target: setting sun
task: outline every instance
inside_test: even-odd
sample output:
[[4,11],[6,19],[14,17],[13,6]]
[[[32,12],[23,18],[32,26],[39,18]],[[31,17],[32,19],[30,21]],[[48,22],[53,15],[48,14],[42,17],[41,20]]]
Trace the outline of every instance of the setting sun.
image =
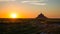
[[17,14],[13,13],[9,16],[12,18],[17,18]]

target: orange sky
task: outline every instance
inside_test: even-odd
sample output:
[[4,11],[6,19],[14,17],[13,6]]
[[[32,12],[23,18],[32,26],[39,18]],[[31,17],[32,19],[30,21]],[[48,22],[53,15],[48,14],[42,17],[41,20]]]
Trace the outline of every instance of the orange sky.
[[[37,1],[37,2],[34,0],[32,0],[36,2],[28,1],[27,3],[21,0],[20,1],[19,3],[19,1],[9,2],[8,1],[6,2],[7,1],[3,2],[0,1],[0,18],[13,18],[11,17],[10,17],[12,13],[18,14],[17,15],[18,17],[16,18],[34,18],[38,16],[41,12],[46,16],[50,18],[60,18],[60,6],[59,8],[60,5],[57,1],[59,0],[50,0],[47,2],[46,2],[43,0],[44,3],[38,3],[38,0]],[[21,2],[22,2],[22,3],[21,4]],[[26,3],[26,4],[25,5],[25,3]],[[32,3],[32,4],[31,5],[31,3]]]

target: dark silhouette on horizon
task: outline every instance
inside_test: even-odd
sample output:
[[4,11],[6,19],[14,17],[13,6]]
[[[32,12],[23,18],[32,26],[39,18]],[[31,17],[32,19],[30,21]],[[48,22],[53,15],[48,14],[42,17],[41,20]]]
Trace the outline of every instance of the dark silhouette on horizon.
[[38,18],[43,19],[47,19],[47,17],[43,14],[42,13],[40,14],[35,18],[40,19]]

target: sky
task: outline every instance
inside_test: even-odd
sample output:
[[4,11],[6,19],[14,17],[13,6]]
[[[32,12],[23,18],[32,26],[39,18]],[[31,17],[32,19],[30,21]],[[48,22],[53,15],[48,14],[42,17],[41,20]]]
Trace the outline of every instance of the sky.
[[43,13],[46,17],[51,18],[60,18],[60,0],[0,0],[0,18],[12,18],[9,16],[13,13],[17,14],[18,18],[35,18],[41,13]]

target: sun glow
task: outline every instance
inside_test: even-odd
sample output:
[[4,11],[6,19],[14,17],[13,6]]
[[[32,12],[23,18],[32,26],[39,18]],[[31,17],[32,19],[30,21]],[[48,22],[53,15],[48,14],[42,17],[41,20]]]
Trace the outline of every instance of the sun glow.
[[17,14],[15,13],[13,13],[9,16],[12,18],[17,18]]

